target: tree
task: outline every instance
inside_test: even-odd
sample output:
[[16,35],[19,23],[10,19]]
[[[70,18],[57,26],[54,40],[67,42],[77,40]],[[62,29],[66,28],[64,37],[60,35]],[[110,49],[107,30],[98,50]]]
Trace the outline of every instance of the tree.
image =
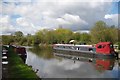
[[114,43],[118,42],[118,32],[117,28],[113,27],[115,28],[110,28],[112,27],[108,28],[108,31],[106,32],[110,32],[108,34],[109,37],[110,35],[109,39],[106,40],[110,41]]
[[26,39],[27,39],[27,43],[25,43],[29,46],[33,45],[34,40],[34,36],[30,35],[32,34],[27,34]]
[[13,34],[18,37],[22,37],[23,35],[24,34],[20,31],[18,31]]
[[118,30],[118,40],[120,43],[120,28],[116,29]]
[[58,43],[63,43],[61,42],[68,43],[69,42],[72,36],[73,32],[70,30],[60,28],[56,30],[55,31],[56,36],[57,34],[56,38]]
[[34,44],[40,45],[38,44],[43,43],[44,43],[44,35],[46,35],[42,33],[44,32],[40,30],[41,31],[36,32],[34,38]]
[[72,38],[74,40],[75,40],[79,42],[81,39],[81,34],[79,33],[73,33]]
[[102,41],[106,41],[105,40],[106,33],[105,35],[107,28],[107,27],[106,23],[102,21],[97,21],[99,22],[96,22],[92,29],[90,31],[91,37],[91,41],[95,43]]
[[2,43],[8,45],[14,42],[14,36],[10,35],[2,35]]
[[23,37],[23,33],[20,31],[18,31],[14,33],[15,38],[14,38],[16,43],[21,44],[21,41]]
[[90,34],[86,33],[82,33],[81,36],[81,42],[83,42],[87,43],[91,41],[91,37]]
[[97,21],[99,22],[96,22],[94,26],[91,30],[90,32],[91,36],[91,40],[95,43],[102,41],[107,41],[115,43],[118,41],[118,32],[117,28],[113,25],[114,26],[107,26],[105,22],[101,21]]
[[20,41],[19,42],[20,45],[26,45],[27,39],[26,37],[22,37]]
[[55,43],[56,39],[55,32],[53,31],[47,31],[45,37],[45,41],[47,44],[51,44]]

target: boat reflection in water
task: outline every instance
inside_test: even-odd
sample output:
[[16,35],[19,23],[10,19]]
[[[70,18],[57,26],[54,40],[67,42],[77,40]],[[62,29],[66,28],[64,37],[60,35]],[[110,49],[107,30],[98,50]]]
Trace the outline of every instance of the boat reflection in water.
[[25,64],[27,56],[26,49],[25,47],[19,47],[21,46],[15,47],[13,45],[14,49],[14,50],[19,56],[23,61]]
[[62,54],[58,53],[54,53],[55,58],[56,57],[60,57],[65,59],[69,59],[73,60],[74,64],[76,61],[88,62],[94,65],[95,69],[101,72],[101,71],[108,70],[113,70],[115,59],[116,58],[98,58],[92,57],[94,58],[88,57],[79,56],[77,55],[78,56],[74,55]]

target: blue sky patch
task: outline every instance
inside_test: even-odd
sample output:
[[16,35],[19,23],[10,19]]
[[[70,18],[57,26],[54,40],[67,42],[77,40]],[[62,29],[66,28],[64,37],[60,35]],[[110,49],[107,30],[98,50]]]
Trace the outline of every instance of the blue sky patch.
[[118,8],[119,10],[118,6],[118,2],[113,2],[111,8],[110,13],[113,14],[118,14]]

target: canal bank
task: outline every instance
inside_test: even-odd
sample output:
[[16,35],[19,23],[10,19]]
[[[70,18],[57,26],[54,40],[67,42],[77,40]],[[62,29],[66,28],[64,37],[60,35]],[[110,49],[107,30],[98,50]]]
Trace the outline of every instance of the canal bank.
[[[32,80],[40,80],[40,78],[38,78],[38,77],[34,71],[33,71],[31,67],[27,66],[23,61],[17,54],[16,52],[15,54],[14,47],[10,46],[12,47],[4,47],[7,51],[8,49],[7,56],[8,63],[7,66],[7,73],[3,74],[1,75],[3,75],[2,78],[4,80],[5,78],[10,79],[8,78],[12,78],[12,80],[15,80],[13,79],[17,80],[15,78],[19,78],[23,80],[29,79]],[[1,67],[4,68],[4,67],[5,66]]]

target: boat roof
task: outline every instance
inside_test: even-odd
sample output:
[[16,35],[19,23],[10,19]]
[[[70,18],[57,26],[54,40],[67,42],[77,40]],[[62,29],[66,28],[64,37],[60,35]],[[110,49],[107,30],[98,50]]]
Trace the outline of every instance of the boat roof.
[[81,47],[94,47],[91,45],[80,45],[68,44],[54,44],[57,46],[68,46]]
[[74,46],[74,44],[55,44],[53,45],[60,46]]
[[97,44],[111,44],[111,42],[100,42]]

